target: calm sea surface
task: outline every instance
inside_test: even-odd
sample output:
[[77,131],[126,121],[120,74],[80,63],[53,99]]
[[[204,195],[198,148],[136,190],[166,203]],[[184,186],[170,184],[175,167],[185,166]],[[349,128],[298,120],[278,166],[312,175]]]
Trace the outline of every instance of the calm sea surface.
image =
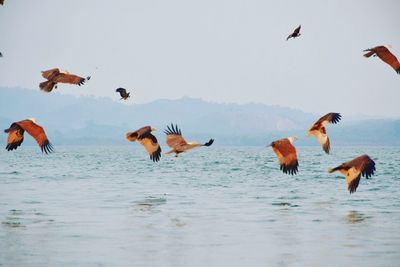
[[[400,266],[400,148],[378,147],[333,147],[332,155],[325,155],[319,147],[298,147],[300,166],[298,175],[293,177],[282,173],[271,149],[262,147],[212,147],[195,150],[178,157],[163,155],[160,163],[153,163],[139,144],[127,144],[126,147],[56,147],[56,152],[50,155],[42,155],[37,147],[22,146],[14,152],[0,151],[0,266],[351,266]],[[348,194],[344,178],[339,173],[328,174],[327,169],[364,153],[369,154],[376,162],[377,174],[368,180],[362,178],[356,194]]]

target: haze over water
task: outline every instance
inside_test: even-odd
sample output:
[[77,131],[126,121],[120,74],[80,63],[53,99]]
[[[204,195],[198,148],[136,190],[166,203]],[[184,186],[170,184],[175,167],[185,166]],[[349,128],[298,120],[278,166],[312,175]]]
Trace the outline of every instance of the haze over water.
[[[300,161],[299,174],[293,177],[281,173],[275,156],[270,148],[256,147],[219,147],[201,148],[176,158],[163,155],[160,163],[154,164],[138,144],[128,144],[124,147],[57,147],[54,154],[43,156],[37,147],[23,146],[12,152],[0,150],[0,266],[246,266],[397,266],[400,261],[400,181],[398,170],[400,162],[400,148],[380,147],[333,147],[331,155],[325,155],[320,147],[297,147]],[[327,169],[366,152],[376,161],[377,174],[367,181],[363,177],[356,193],[349,195],[343,176],[338,173],[328,174]]]

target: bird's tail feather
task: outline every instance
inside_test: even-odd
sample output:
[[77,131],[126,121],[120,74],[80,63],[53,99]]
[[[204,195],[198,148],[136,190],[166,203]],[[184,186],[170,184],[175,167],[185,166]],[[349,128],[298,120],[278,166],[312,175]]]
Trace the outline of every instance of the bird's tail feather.
[[39,86],[41,90],[47,92],[51,92],[56,84],[57,83],[55,83],[51,81],[47,81],[40,83]]

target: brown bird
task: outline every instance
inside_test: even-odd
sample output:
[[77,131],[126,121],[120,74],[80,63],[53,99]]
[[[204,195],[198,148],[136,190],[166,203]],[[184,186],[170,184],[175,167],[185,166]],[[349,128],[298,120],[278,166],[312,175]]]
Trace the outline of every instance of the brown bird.
[[156,130],[157,129],[150,127],[152,126],[145,126],[133,132],[127,132],[126,137],[129,141],[133,142],[137,140],[142,144],[150,156],[150,157],[154,162],[158,162],[160,160],[161,154],[161,149],[155,136],[151,134],[151,132]]
[[400,63],[398,59],[389,51],[390,46],[378,46],[376,47],[364,50],[364,52],[369,52],[365,54],[364,53],[364,57],[377,56],[383,61],[389,65],[399,74],[400,74]]
[[289,137],[287,138],[281,139],[273,142],[269,145],[267,146],[271,146],[274,152],[278,158],[280,166],[280,170],[287,174],[291,174],[292,175],[297,174],[298,170],[298,161],[295,147],[293,145],[294,141],[298,139],[297,137]]
[[120,93],[121,98],[120,100],[122,100],[122,99],[127,100],[130,96],[130,92],[127,92],[126,89],[122,88],[117,88],[119,89],[115,89],[117,90],[115,91]]
[[40,147],[42,152],[48,153],[53,152],[53,148],[46,135],[43,128],[35,123],[37,122],[33,117],[32,119],[28,119],[17,122],[12,123],[10,127],[4,130],[5,133],[8,133],[7,145],[6,148],[8,151],[16,149],[21,145],[24,139],[24,133],[25,131],[33,137],[37,142]]
[[4,4],[4,0],[0,0],[0,5],[3,5]]
[[323,150],[328,154],[329,154],[330,148],[330,141],[326,132],[326,130],[325,126],[330,123],[336,124],[336,123],[340,121],[341,117],[342,116],[338,113],[328,113],[322,117],[315,123],[313,125],[307,132],[307,136],[314,135],[322,146]]
[[179,154],[187,151],[194,148],[203,146],[207,146],[207,147],[212,145],[215,139],[211,139],[207,142],[203,144],[200,144],[196,142],[186,142],[186,141],[182,136],[182,134],[180,128],[179,130],[177,125],[174,126],[172,123],[170,128],[168,125],[166,130],[164,130],[164,131],[167,136],[166,137],[166,142],[169,147],[173,149],[166,153],[167,154],[175,153],[176,158]]
[[301,25],[299,25],[287,38],[286,40],[289,40],[290,38],[294,38],[293,39],[300,36],[301,35],[300,33]]
[[76,75],[70,74],[67,72],[60,72],[58,68],[54,68],[46,71],[42,71],[42,75],[45,79],[49,80],[39,84],[40,89],[46,92],[50,92],[54,89],[52,88],[57,88],[57,84],[60,83],[66,83],[73,84],[82,85],[86,82],[84,81],[90,80],[90,76],[89,75],[86,79]]
[[329,173],[332,173],[336,171],[339,171],[345,176],[348,187],[350,194],[355,192],[359,184],[361,176],[363,176],[367,179],[373,175],[375,170],[375,162],[367,155],[362,155],[352,160],[344,163],[335,168],[329,169]]

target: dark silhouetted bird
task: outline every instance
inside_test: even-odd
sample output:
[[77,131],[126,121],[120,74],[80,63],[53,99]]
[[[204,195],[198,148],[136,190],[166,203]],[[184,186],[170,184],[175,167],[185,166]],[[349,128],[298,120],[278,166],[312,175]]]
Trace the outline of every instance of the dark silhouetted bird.
[[286,40],[289,40],[291,38],[295,38],[300,36],[301,35],[300,33],[301,25],[299,25],[287,38]]
[[130,96],[130,92],[127,92],[127,90],[123,88],[119,88],[115,90],[117,91],[115,92],[119,92],[121,97],[120,101],[121,100],[127,100]]

